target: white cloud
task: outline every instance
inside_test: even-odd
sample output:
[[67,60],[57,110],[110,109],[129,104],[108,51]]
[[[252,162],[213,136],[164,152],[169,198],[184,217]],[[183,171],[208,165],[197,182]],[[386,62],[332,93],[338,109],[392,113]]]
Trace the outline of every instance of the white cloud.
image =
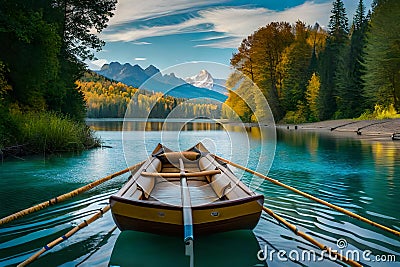
[[139,29],[133,28],[126,30],[113,33],[106,33],[102,35],[102,39],[113,42],[118,41],[128,42],[129,41],[134,41],[149,37],[162,36],[180,33],[187,33],[192,32],[189,27],[193,27],[203,23],[204,20],[200,17],[201,18],[196,18],[188,20],[176,25],[171,25],[148,27],[141,28]]
[[195,1],[185,0],[167,0],[169,1],[161,0],[118,0],[117,7],[114,15],[109,22],[109,26],[113,26],[122,24],[128,22],[134,21],[146,18],[154,18],[166,15],[174,14],[174,13],[191,8],[198,7],[215,3],[222,3],[228,0],[199,0]]
[[147,60],[147,58],[139,57],[134,58],[135,61],[143,61]]
[[[206,32],[212,31],[224,34],[212,40],[204,39],[205,43],[201,43],[195,46],[204,46],[222,48],[235,48],[239,46],[242,39],[246,37],[262,26],[274,21],[286,21],[293,23],[299,20],[311,25],[317,22],[322,26],[326,25],[329,19],[331,7],[331,3],[316,3],[313,1],[308,1],[301,5],[280,11],[275,11],[264,8],[248,8],[244,7],[216,8],[199,11],[199,16],[190,19],[178,24],[138,28],[132,28],[115,32],[105,32],[101,35],[104,40],[113,42],[120,41],[126,42],[131,41],[137,41],[144,38],[150,37],[193,32],[193,27],[203,24],[210,24],[214,26],[201,31]],[[158,0],[148,0],[143,2],[145,7],[141,6],[140,10],[144,11],[142,17],[154,16],[171,12],[180,8],[187,8],[195,5],[183,0],[175,0],[166,2],[162,1],[163,5],[146,12],[147,8],[156,2],[160,4]],[[123,10],[131,15],[120,16],[116,21],[127,21],[128,17],[138,19],[128,10]],[[126,5],[131,2],[123,0],[120,5]],[[207,1],[205,0],[195,3],[199,5]],[[133,13],[140,13],[136,9]]]
[[148,42],[140,41],[142,42],[137,41],[135,42],[133,42],[133,44],[138,45],[149,45],[153,43]]

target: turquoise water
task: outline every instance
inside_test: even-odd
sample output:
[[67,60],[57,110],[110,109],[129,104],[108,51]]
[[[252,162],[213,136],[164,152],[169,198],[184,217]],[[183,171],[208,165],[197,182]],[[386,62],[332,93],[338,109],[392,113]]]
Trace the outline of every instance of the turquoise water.
[[[333,137],[323,133],[279,130],[275,136],[269,129],[247,128],[243,131],[234,125],[226,127],[206,122],[189,125],[164,125],[154,122],[148,126],[146,132],[138,131],[141,122],[132,122],[124,127],[127,131],[121,134],[122,122],[102,121],[89,121],[90,125],[97,130],[106,147],[74,154],[6,160],[0,166],[0,218],[4,216],[72,190],[145,159],[148,154],[160,141],[174,149],[185,149],[202,140],[212,152],[259,171],[292,186],[380,223],[400,231],[400,142],[373,142],[342,137]],[[344,238],[348,245],[342,252],[371,250],[370,260],[360,258],[363,264],[371,266],[400,266],[400,238],[369,225],[327,208],[270,183],[232,169],[255,189],[265,195],[265,205],[319,241],[337,250],[337,239]],[[0,227],[0,266],[14,265],[24,260],[50,241],[60,236],[107,204],[109,195],[117,191],[127,179],[127,175],[123,175],[73,199]],[[114,224],[110,213],[51,250],[31,266],[106,266],[110,259],[113,248],[120,234],[119,230],[114,230]],[[340,262],[329,260],[326,256],[323,261],[297,260],[295,255],[304,251],[317,249],[278,223],[265,213],[254,231],[261,249],[286,251],[286,258],[278,259],[277,253],[267,260],[268,266],[341,266]],[[375,262],[377,255],[394,255],[397,262]],[[228,263],[227,266],[242,266],[248,261]],[[210,259],[210,267],[215,262]],[[288,259],[290,251],[293,258]],[[254,258],[258,259],[255,251]]]

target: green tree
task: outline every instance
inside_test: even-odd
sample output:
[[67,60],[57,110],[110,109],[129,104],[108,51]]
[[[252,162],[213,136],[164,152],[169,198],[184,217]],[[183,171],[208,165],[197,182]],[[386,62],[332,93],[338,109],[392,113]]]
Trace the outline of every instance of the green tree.
[[230,62],[232,66],[234,66],[239,70],[246,75],[254,82],[254,73],[253,69],[254,65],[253,53],[252,49],[254,36],[250,35],[242,41],[237,53],[234,53]]
[[46,110],[52,110],[69,115],[77,119],[82,119],[84,112],[84,104],[82,94],[77,91],[74,83],[83,73],[85,66],[82,60],[93,57],[93,49],[100,49],[104,43],[92,32],[92,28],[99,32],[104,28],[115,7],[116,0],[80,1],[70,0],[40,1],[4,0],[0,2],[1,15],[0,20],[0,59],[11,70],[6,80],[14,88],[10,94],[13,100],[23,109]]
[[359,117],[364,110],[364,103],[363,92],[364,83],[362,76],[365,71],[364,65],[363,67],[365,53],[364,51],[366,31],[368,23],[365,13],[365,8],[363,0],[360,0],[352,25],[350,37],[350,45],[343,49],[342,57],[340,59],[336,77],[336,84],[338,97],[337,98],[338,114],[344,118]]
[[[74,82],[81,77],[85,70],[85,66],[82,61],[86,59],[93,59],[93,50],[99,51],[104,44],[92,30],[94,29],[100,33],[107,25],[108,21],[116,7],[116,0],[98,0],[89,2],[77,0],[55,0],[51,7],[46,9],[48,12],[46,13],[48,20],[58,25],[58,33],[62,40],[62,44],[59,55],[60,59],[59,78],[51,83],[49,92],[47,98],[50,108],[69,115],[78,119],[82,119],[85,113],[83,94],[76,90]],[[60,93],[60,87],[64,92],[61,97],[57,97]]]
[[348,20],[345,9],[344,4],[342,0],[335,0],[333,3],[333,9],[331,10],[331,14],[329,24],[329,31],[330,37],[339,43],[345,41],[346,38],[347,40],[348,30]]
[[100,33],[107,25],[108,21],[116,7],[117,0],[99,0],[93,1],[71,0],[56,0],[52,2],[50,9],[47,7],[49,19],[53,19],[59,26],[59,33],[62,38],[63,52],[67,54],[76,56],[83,60],[88,58],[91,59],[94,57],[92,49],[100,51],[104,44],[92,30],[93,29]]
[[284,67],[285,76],[282,83],[282,89],[281,98],[282,104],[286,111],[290,110],[295,112],[299,101],[304,103],[306,87],[311,74],[308,66],[310,66],[312,56],[313,48],[307,41],[310,33],[309,28],[302,22],[298,21],[295,26],[295,41],[287,48],[285,52],[288,59]]
[[339,75],[339,69],[344,67],[347,64],[343,61],[346,46],[348,43],[348,20],[346,16],[346,12],[342,0],[335,0],[332,7],[329,25],[329,34],[327,38],[327,43],[325,51],[322,53],[320,63],[319,72],[321,80],[321,88],[319,96],[319,100],[321,108],[320,113],[320,119],[324,120],[332,118],[337,109],[337,99],[338,93],[336,88]]
[[365,81],[365,93],[367,106],[371,109],[377,104],[387,107],[393,105],[398,112],[400,108],[400,25],[397,20],[400,16],[400,2],[395,0],[381,0],[377,2],[371,17],[370,28],[367,34],[367,38],[365,66],[366,70],[363,78]]
[[1,2],[0,10],[2,10],[0,18],[0,58],[10,71],[7,78],[8,82],[13,88],[11,95],[14,101],[20,105],[43,111],[46,107],[44,96],[47,91],[47,86],[50,81],[57,79],[59,64],[58,56],[61,43],[56,31],[57,25],[47,22],[44,17],[41,9],[36,8],[35,4],[31,1],[15,0],[6,0]]

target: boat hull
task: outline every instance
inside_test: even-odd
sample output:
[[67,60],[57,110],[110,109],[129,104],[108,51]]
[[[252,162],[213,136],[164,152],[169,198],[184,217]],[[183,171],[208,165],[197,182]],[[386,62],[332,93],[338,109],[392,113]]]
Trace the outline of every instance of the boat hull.
[[[113,217],[120,230],[132,230],[157,234],[182,235],[184,229],[182,215],[182,207],[165,204],[158,202],[152,202],[141,200],[132,200],[116,196],[112,196],[110,200]],[[264,197],[260,195],[253,196],[236,200],[214,202],[206,205],[196,206],[192,206],[193,222],[193,227],[195,235],[201,235],[234,230],[247,229],[253,229],[257,224],[261,214]]]

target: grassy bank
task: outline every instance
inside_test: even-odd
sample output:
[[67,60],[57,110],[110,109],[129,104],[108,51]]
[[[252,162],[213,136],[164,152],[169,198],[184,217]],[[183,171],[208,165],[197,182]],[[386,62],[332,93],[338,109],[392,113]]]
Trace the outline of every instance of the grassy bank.
[[30,112],[26,113],[20,113],[8,114],[1,123],[0,128],[0,148],[4,154],[13,154],[26,155],[30,154],[66,152],[67,151],[80,151],[89,148],[99,146],[100,142],[94,135],[93,131],[86,126],[83,122],[77,122],[72,120],[65,116],[50,112]]

